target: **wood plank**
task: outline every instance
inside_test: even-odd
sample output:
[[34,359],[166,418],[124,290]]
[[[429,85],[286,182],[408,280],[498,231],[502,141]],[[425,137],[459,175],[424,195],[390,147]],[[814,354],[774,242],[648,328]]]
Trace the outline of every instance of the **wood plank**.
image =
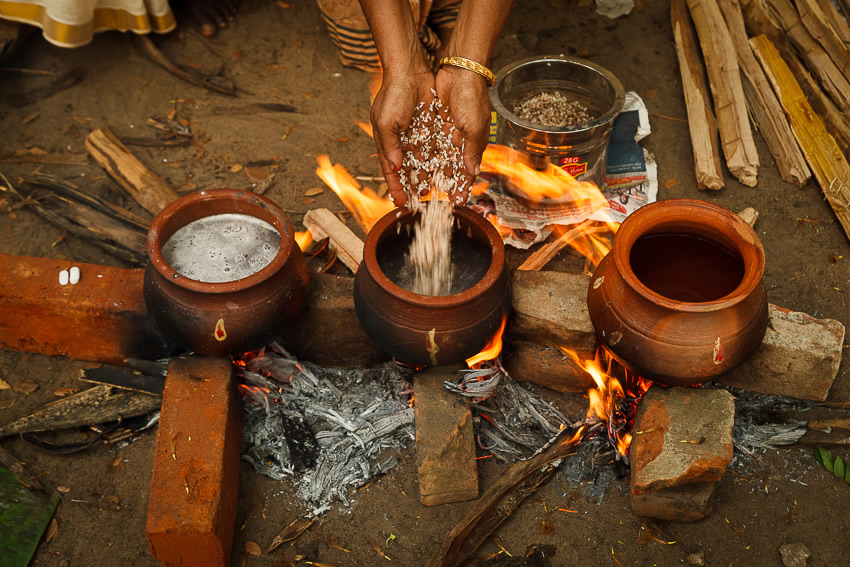
[[352,272],[356,272],[363,258],[363,242],[343,223],[330,210],[322,208],[308,211],[305,215],[303,221],[304,226],[311,232],[314,240],[320,240],[324,238],[329,238],[330,246],[336,253],[338,257]]
[[736,50],[739,64],[744,76],[744,88],[749,107],[762,134],[777,164],[781,177],[786,181],[802,187],[812,175],[799,148],[780,104],[766,78],[749,45],[743,14],[737,0],[718,0]]
[[834,139],[826,130],[822,121],[810,106],[802,90],[787,65],[782,59],[778,51],[766,36],[758,36],[749,40],[754,50],[790,119],[792,129],[815,176],[846,234],[850,238],[850,166],[844,157]]
[[828,54],[838,68],[847,79],[850,68],[850,52],[828,20],[826,15],[816,0],[794,0],[801,20],[808,31],[818,42]]
[[711,88],[721,141],[728,169],[743,184],[751,187],[757,185],[758,156],[750,125],[736,51],[729,32],[716,0],[688,0],[687,3],[699,38]]
[[697,185],[699,189],[717,190],[724,187],[724,182],[720,158],[720,150],[716,119],[712,109],[708,85],[705,76],[705,69],[699,51],[697,38],[686,7],[686,0],[671,0],[671,16],[675,42],[688,118],[688,123],[694,158]]
[[845,76],[832,60],[829,55],[812,36],[803,24],[796,10],[789,0],[766,0],[774,19],[785,31],[788,37],[797,48],[810,70],[819,80],[823,87],[840,109],[846,114],[850,113],[850,83]]
[[85,144],[86,149],[99,165],[146,210],[155,215],[172,202],[180,197],[167,183],[152,172],[133,155],[109,130],[98,128],[93,131],[86,137]]

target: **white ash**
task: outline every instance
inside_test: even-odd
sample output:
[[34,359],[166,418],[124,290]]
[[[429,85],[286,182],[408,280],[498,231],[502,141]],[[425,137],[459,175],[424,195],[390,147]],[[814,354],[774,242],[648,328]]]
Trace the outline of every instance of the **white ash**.
[[544,126],[573,128],[582,126],[594,119],[585,106],[576,100],[571,100],[558,91],[544,91],[524,97],[521,101],[514,105],[513,113],[521,119],[534,124]]
[[[419,104],[409,127],[401,136],[402,145],[406,148],[400,168],[400,181],[407,195],[408,208],[421,215],[414,227],[414,234],[407,260],[414,277],[413,292],[425,295],[438,296],[450,294],[452,285],[451,251],[452,213],[453,204],[463,205],[463,193],[468,189],[470,181],[465,172],[463,157],[464,142],[458,147],[451,141],[456,129],[449,112],[438,97],[436,91],[432,89],[433,99],[427,107],[424,102]],[[426,202],[420,198],[431,196]]]
[[[335,500],[349,506],[348,491],[393,468],[398,461],[394,455],[384,455],[388,449],[398,453],[413,439],[413,410],[408,406],[412,388],[402,369],[391,363],[366,371],[322,368],[308,363],[300,363],[276,343],[238,370],[247,387],[243,389],[245,414],[242,455],[261,474],[278,480],[297,475],[298,495],[314,516],[326,511]],[[306,440],[292,439],[293,427],[309,434]]]

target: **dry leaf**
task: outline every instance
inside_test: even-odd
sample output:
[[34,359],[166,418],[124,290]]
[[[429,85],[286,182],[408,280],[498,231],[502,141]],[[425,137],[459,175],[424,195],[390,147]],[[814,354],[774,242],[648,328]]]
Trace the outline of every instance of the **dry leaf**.
[[58,521],[54,517],[50,522],[46,531],[45,538],[45,542],[49,543],[58,533],[59,529]]
[[168,120],[173,121],[176,116],[177,112],[175,108],[170,108],[166,116]]
[[63,486],[57,486],[56,490],[63,493],[67,493],[70,492],[71,489],[69,487]]
[[658,89],[650,89],[645,93],[644,98],[648,100],[650,100],[655,97],[658,93]]
[[246,168],[245,172],[248,177],[254,181],[259,182],[265,181],[271,174],[261,169],[255,168]]
[[40,116],[40,112],[37,111],[33,113],[24,118],[21,123],[23,124],[27,124],[33,121]]
[[664,187],[669,189],[669,188],[673,187],[677,184],[677,180],[674,176],[674,178],[671,178],[664,183]]
[[317,195],[318,195],[324,192],[324,189],[323,189],[319,187],[316,187],[308,189],[304,192],[306,197],[311,197]]
[[22,382],[13,387],[15,391],[22,393],[27,394],[31,393],[38,389],[39,385],[29,380]]
[[271,552],[283,543],[295,539],[315,522],[315,519],[311,519],[302,517],[295,520],[282,530],[272,542],[266,552],[267,553]]
[[186,63],[186,67],[187,66],[193,69],[199,70],[203,69],[203,64],[199,62],[193,61],[191,61]]
[[6,390],[11,388],[11,386],[6,382],[2,379],[0,379],[0,390]]
[[305,99],[309,99],[308,100],[313,98],[313,94],[309,92],[304,92],[303,95]]
[[308,205],[313,203],[314,201],[315,203],[315,198],[310,197],[306,197],[301,200],[301,204]]
[[116,466],[117,466],[123,462],[123,458],[121,455],[117,455],[111,462],[111,466],[115,467]]
[[230,168],[230,172],[235,173],[242,171],[244,165],[240,164],[235,164]]
[[92,120],[92,118],[87,117],[75,116],[73,117],[75,121],[81,124],[86,124]]
[[262,555],[262,550],[260,546],[256,542],[250,541],[245,542],[245,551],[249,554],[254,556],[258,556]]
[[15,403],[16,402],[16,398],[9,398],[11,399],[4,400],[0,400],[0,410],[5,409],[11,408]]
[[188,119],[184,118],[180,118],[178,121],[179,124],[185,127],[189,127],[190,125],[190,123]]
[[61,397],[65,397],[69,395],[74,394],[80,391],[80,388],[65,387],[67,388],[59,388],[54,391],[54,395]]
[[635,9],[639,12],[643,12],[645,8],[644,3],[640,0],[635,0]]
[[297,41],[295,44],[296,47],[298,48],[302,48],[303,46],[303,41]]

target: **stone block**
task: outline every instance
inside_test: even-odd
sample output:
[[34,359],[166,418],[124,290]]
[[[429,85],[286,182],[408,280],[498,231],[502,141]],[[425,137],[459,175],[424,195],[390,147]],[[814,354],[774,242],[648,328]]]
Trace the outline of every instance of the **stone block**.
[[[570,358],[564,355],[560,350],[553,346],[546,346],[533,342],[513,337],[504,343],[502,355],[502,365],[513,379],[522,382],[531,382],[558,391],[566,393],[574,393],[585,392],[594,385],[593,379]],[[582,358],[590,358],[594,355],[592,351],[587,353],[581,353]]]
[[715,485],[722,477],[733,455],[732,431],[735,413],[733,396],[724,390],[700,388],[665,388],[654,386],[641,398],[635,419],[634,436],[631,448],[631,499],[633,511],[637,514],[678,521],[693,521],[704,517],[710,510],[710,499]]
[[415,435],[420,495],[421,504],[429,506],[474,499],[479,496],[475,443],[471,411],[465,399],[448,391],[443,385],[443,381],[456,379],[455,371],[461,366],[435,366],[416,373],[414,380]]
[[388,359],[388,355],[382,352],[361,327],[354,308],[353,292],[354,278],[324,274],[311,274],[311,289],[309,302],[305,311],[281,337],[280,341],[283,346],[300,359],[326,366],[345,368],[365,368]]
[[242,435],[242,402],[238,393],[230,361],[226,358],[187,356],[174,359],[170,364],[163,397],[161,414],[155,447],[146,532],[152,556],[169,566],[196,567],[228,567],[231,563],[231,549],[235,528],[238,492],[240,454]]
[[[0,348],[11,350],[65,356],[70,358],[123,365],[126,358],[153,359],[169,356],[174,350],[173,345],[158,333],[148,317],[142,294],[143,269],[127,269],[70,261],[0,254]],[[59,279],[61,270],[69,270],[74,265],[80,269],[79,283],[61,285]]]
[[731,386],[763,393],[816,401],[825,401],[838,371],[842,354],[845,331],[844,325],[836,320],[815,318],[807,314],[769,305],[770,322],[764,340],[756,353],[738,367],[720,378],[719,382]]

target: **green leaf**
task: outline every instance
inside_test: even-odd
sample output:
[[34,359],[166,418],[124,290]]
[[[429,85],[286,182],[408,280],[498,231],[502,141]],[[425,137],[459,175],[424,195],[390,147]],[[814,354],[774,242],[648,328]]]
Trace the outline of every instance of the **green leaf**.
[[34,495],[20,483],[8,469],[0,468],[0,503],[4,504],[0,508],[0,567],[27,567],[41,538],[51,519],[59,502],[58,493],[51,498]]
[[815,456],[817,461],[829,472],[834,474],[834,473],[832,452],[821,447],[817,447],[815,450]]
[[840,479],[844,480],[846,466],[844,461],[842,460],[840,456],[837,456],[833,464],[833,474]]
[[846,467],[844,479],[849,485],[850,483],[850,467]]

